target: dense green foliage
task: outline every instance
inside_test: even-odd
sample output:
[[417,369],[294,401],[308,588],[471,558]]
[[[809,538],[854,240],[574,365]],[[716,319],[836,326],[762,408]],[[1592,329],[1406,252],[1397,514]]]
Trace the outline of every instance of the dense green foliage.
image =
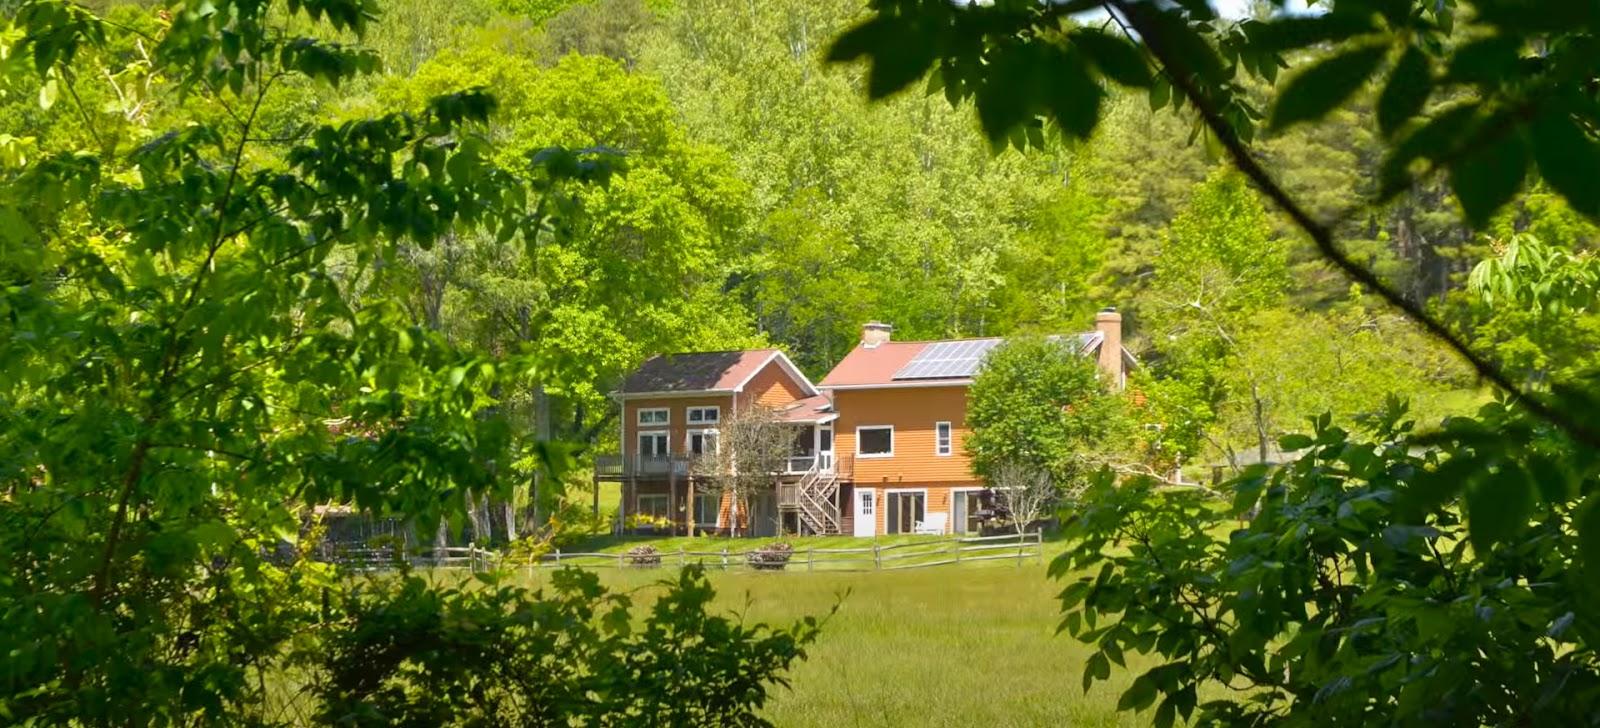
[[[499,682],[439,653],[410,653],[389,672],[353,676],[356,657],[402,627],[461,651],[481,648],[462,614],[532,636],[539,609],[581,616],[606,596],[423,591],[412,581],[365,592],[295,550],[314,506],[330,502],[400,519],[413,538],[505,540],[543,531],[581,452],[615,445],[610,388],[641,359],[659,352],[781,344],[814,375],[840,359],[869,318],[894,323],[897,337],[1074,333],[1112,303],[1127,315],[1140,429],[1117,461],[1152,468],[1276,459],[1285,450],[1314,449],[1281,475],[1247,546],[1206,541],[1207,506],[1191,505],[1177,537],[1187,576],[1220,573],[1209,604],[1250,597],[1223,556],[1317,559],[1328,542],[1298,552],[1302,513],[1386,560],[1384,529],[1398,523],[1436,528],[1360,578],[1369,617],[1407,588],[1441,589],[1414,559],[1479,596],[1523,589],[1461,635],[1413,634],[1401,614],[1382,645],[1449,655],[1479,649],[1499,694],[1456,703],[1434,674],[1415,690],[1457,719],[1502,722],[1556,669],[1587,679],[1589,618],[1583,610],[1551,633],[1600,551],[1600,523],[1591,463],[1596,300],[1594,12],[1583,3],[1347,1],[1310,15],[1217,19],[1206,2],[952,2],[534,0],[91,3],[0,1],[0,601],[7,720],[176,723],[263,714],[270,676],[334,640],[347,661],[294,665],[378,682],[318,701],[434,716],[442,701]],[[1335,623],[1352,574],[1330,565],[1336,588],[1303,588],[1240,639],[1309,664],[1283,678],[1213,653],[1215,634],[1152,648],[1199,665],[1150,678],[1140,690],[1223,681],[1247,668],[1290,714],[1315,715],[1318,691],[1409,699],[1361,638],[1327,664],[1295,649],[1306,624],[1336,638],[1370,623]],[[1083,368],[1040,353],[978,387],[976,455],[1037,458],[1056,470],[1109,442]],[[1470,409],[1485,383],[1510,388],[1564,435],[1513,414],[1449,426],[1427,454],[1345,442],[1339,432],[1403,392],[1425,423]],[[709,620],[724,655],[750,656],[751,700],[715,706],[744,721],[794,646]],[[1136,488],[1091,503],[1130,521],[1174,521],[1170,498]],[[1430,495],[1400,515],[1336,505],[1383,486]],[[1140,552],[1120,563],[1130,593],[1171,592],[1170,575]],[[598,625],[594,655],[644,648],[617,627]],[[1317,440],[1279,439],[1306,417],[1326,412]],[[399,595],[420,601],[411,623],[385,608]],[[1532,708],[1578,711],[1581,690]],[[1325,715],[1370,718],[1339,697]],[[1165,602],[1201,622],[1231,616]],[[1375,698],[1360,711],[1413,716]],[[412,682],[438,666],[437,695]],[[684,583],[675,598],[693,604],[701,585]],[[515,651],[485,670],[535,658]]]
[[[1065,144],[1046,134],[1027,153],[991,151],[968,108],[909,92],[868,104],[864,69],[824,64],[830,41],[863,16],[856,2],[698,3],[693,9],[637,0],[520,3],[471,0],[443,5],[396,0],[359,43],[376,51],[384,71],[345,80],[338,91],[287,77],[262,104],[264,139],[292,139],[304,122],[420,109],[429,96],[486,84],[502,105],[484,130],[502,167],[545,144],[590,150],[630,172],[605,189],[544,196],[561,221],[532,248],[465,231],[449,233],[430,250],[403,242],[392,279],[412,320],[458,344],[499,352],[521,347],[537,353],[559,387],[525,382],[498,392],[518,429],[608,447],[615,431],[605,394],[632,365],[653,352],[780,344],[814,376],[839,359],[867,319],[889,320],[903,338],[1077,331],[1103,305],[1117,305],[1129,318],[1129,344],[1146,364],[1139,387],[1164,418],[1157,443],[1141,456],[1155,466],[1232,461],[1231,453],[1259,451],[1256,400],[1268,401],[1267,440],[1327,404],[1289,395],[1254,398],[1239,373],[1269,369],[1223,347],[1175,336],[1182,302],[1215,300],[1224,290],[1192,290],[1219,280],[1202,267],[1181,275],[1215,230],[1267,257],[1263,274],[1291,282],[1265,307],[1290,310],[1313,331],[1382,331],[1363,359],[1425,362],[1389,385],[1379,377],[1340,389],[1369,403],[1408,389],[1419,411],[1443,410],[1471,397],[1473,382],[1402,322],[1356,295],[1237,177],[1222,173],[1182,117],[1150,111],[1145,95],[1108,86],[1099,105],[1104,120],[1087,143]],[[1383,156],[1369,98],[1359,95],[1319,125],[1299,124],[1260,142],[1260,154],[1282,172],[1282,183],[1319,214],[1342,215],[1337,229],[1348,248],[1420,301],[1459,288],[1465,272],[1487,250],[1457,218],[1452,199],[1427,185],[1361,217],[1349,215],[1381,181]],[[178,107],[141,98],[142,65],[106,77],[79,73],[75,88],[105,140],[164,125]],[[16,124],[4,148],[28,158],[92,141],[70,95],[41,113],[35,87],[20,88],[0,103],[0,118]],[[1573,217],[1556,196],[1505,215],[1511,228]],[[473,531],[497,538],[523,534],[537,522],[524,510],[519,528],[505,530],[474,509]],[[490,508],[530,505],[531,460],[515,460],[522,486]],[[1316,349],[1297,362],[1305,370],[1332,371],[1348,364]],[[1582,249],[1594,236],[1565,221],[1559,244]],[[150,24],[148,11],[118,6],[119,23]],[[1256,104],[1267,89],[1246,84]],[[1339,404],[1340,418],[1365,409]]]
[[[1442,172],[1466,222],[1478,230],[1494,230],[1498,214],[1535,179],[1539,187],[1511,214],[1511,231],[1543,226],[1588,237],[1563,211],[1600,218],[1593,171],[1600,169],[1595,54],[1600,18],[1587,3],[1340,1],[1309,15],[1269,14],[1240,23],[1220,22],[1209,3],[1140,1],[981,4],[885,0],[832,46],[833,60],[871,59],[869,94],[886,97],[927,76],[953,102],[971,101],[989,139],[1021,148],[1046,146],[1046,129],[1068,139],[1093,138],[1110,85],[1147,90],[1151,107],[1188,106],[1203,132],[1334,268],[1427,330],[1508,397],[1475,419],[1449,418],[1436,435],[1412,439],[1395,403],[1375,422],[1376,443],[1354,442],[1324,414],[1311,436],[1284,436],[1278,448],[1309,453],[1274,471],[1254,467],[1230,483],[1236,506],[1226,515],[1200,492],[1154,493],[1147,479],[1118,486],[1108,472],[1073,518],[1074,550],[1058,562],[1058,571],[1101,567],[1063,592],[1067,630],[1102,648],[1084,669],[1084,687],[1107,676],[1128,650],[1158,654],[1167,662],[1142,674],[1122,696],[1123,709],[1155,707],[1158,726],[1192,717],[1201,685],[1227,685],[1241,696],[1199,705],[1201,723],[1592,724],[1600,678],[1594,658],[1594,590],[1600,582],[1600,502],[1594,465],[1600,442],[1585,351],[1535,342],[1584,332],[1594,295],[1586,258],[1517,237],[1471,275],[1470,299],[1455,329],[1339,238],[1348,216],[1427,196]],[[1287,365],[1326,335],[1301,338],[1294,310],[1272,305],[1282,281],[1258,219],[1215,187],[1195,197],[1195,217],[1219,221],[1211,230],[1181,215],[1173,224],[1167,281],[1178,281],[1191,330],[1205,329],[1199,370],[1179,379],[1250,402],[1261,461],[1277,431],[1263,376],[1283,375],[1312,391],[1383,377],[1352,345],[1336,345],[1337,375],[1319,381],[1318,368]],[[1380,76],[1374,116],[1382,167],[1358,205],[1329,217],[1309,194],[1286,183],[1251,148],[1257,136],[1327,120]],[[1070,16],[1098,8],[1110,15],[1102,28],[1077,27]],[[1250,513],[1251,521],[1224,540],[1217,532],[1230,515]],[[1262,348],[1242,345],[1242,331],[1259,324]],[[1276,83],[1291,58],[1302,66]],[[1247,372],[1228,387],[1228,369]]]
[[[44,0],[23,4],[5,29],[4,88],[47,111],[74,108],[39,125],[36,152],[11,155],[0,175],[0,217],[6,219],[0,290],[0,488],[0,610],[7,628],[0,644],[7,656],[0,712],[9,721],[60,724],[266,723],[291,720],[269,694],[300,653],[362,649],[363,634],[400,644],[445,637],[420,624],[401,624],[332,568],[305,558],[294,546],[313,504],[333,502],[406,518],[423,529],[460,527],[481,498],[511,499],[516,480],[503,464],[522,454],[555,479],[572,467],[569,448],[530,437],[513,419],[507,396],[529,386],[559,387],[567,374],[559,353],[515,341],[475,347],[403,305],[425,267],[406,260],[447,258],[460,238],[495,242],[534,259],[579,223],[581,205],[625,196],[628,186],[608,187],[614,154],[561,147],[552,135],[507,140],[487,121],[499,102],[480,87],[441,88],[377,114],[333,121],[310,120],[296,104],[317,89],[353,83],[379,64],[374,53],[329,38],[364,33],[376,9],[366,2],[192,3],[158,13],[122,7],[109,22],[74,4]],[[544,608],[566,615],[565,637],[600,652],[661,654],[663,644],[707,639],[706,661],[674,664],[687,691],[673,708],[745,723],[810,631],[773,635],[695,614],[708,596],[705,584],[688,577],[672,589],[648,631],[627,639],[616,625],[588,634],[577,630],[603,595],[586,587],[546,603],[517,591],[419,594],[416,581],[395,587],[410,606],[436,605],[440,616],[517,619]],[[433,724],[438,704],[361,664],[381,694],[320,692],[327,718],[372,699],[387,721]],[[611,63],[574,61],[570,83],[587,84]],[[498,665],[463,663],[463,684],[490,680]],[[124,93],[125,108],[86,105],[91,91]],[[520,708],[566,712],[563,703]],[[608,606],[613,625],[628,612]],[[654,192],[635,205],[665,202]]]
[[[1563,454],[1558,435],[1540,434],[1552,456],[1535,464],[1543,492],[1523,494],[1491,533],[1481,516],[1464,526],[1455,508],[1442,505],[1439,491],[1472,467],[1464,445],[1500,428],[1527,426],[1498,404],[1486,408],[1482,420],[1454,420],[1441,438],[1418,437],[1396,403],[1364,439],[1319,419],[1310,435],[1295,435],[1284,446],[1307,454],[1270,474],[1260,468],[1233,482],[1231,509],[1194,491],[1162,491],[1144,478],[1118,485],[1106,474],[1065,531],[1071,546],[1051,567],[1058,576],[1083,571],[1061,593],[1067,631],[1100,651],[1084,665],[1084,686],[1105,678],[1132,653],[1155,655],[1162,663],[1142,673],[1122,695],[1120,709],[1154,710],[1156,725],[1171,725],[1177,715],[1204,724],[1369,725],[1373,724],[1592,725],[1600,692],[1600,663],[1593,648],[1600,626],[1593,579],[1574,565],[1581,545],[1576,520],[1585,516],[1568,501],[1571,468],[1591,468]],[[1520,475],[1524,463],[1507,463],[1507,473],[1471,487],[1468,498],[1506,499],[1491,490]],[[1219,684],[1238,690],[1230,698],[1197,704],[1197,691]],[[1247,524],[1225,533],[1247,511],[1256,512]]]
[[497,582],[441,590],[418,577],[380,583],[357,593],[324,643],[303,655],[310,667],[306,686],[322,699],[317,719],[325,724],[468,726],[493,725],[768,725],[755,711],[767,701],[770,677],[792,667],[818,632],[810,616],[783,632],[709,614],[714,591],[699,567],[691,567],[652,605],[641,623],[635,624],[630,596],[605,589],[593,573],[575,570],[555,572],[548,594]]
[[1076,338],[1015,337],[994,348],[985,358],[983,368],[969,389],[966,423],[971,430],[964,443],[976,472],[991,478],[1002,465],[1022,465],[1047,471],[1060,487],[1069,487],[1081,476],[1128,449],[1129,419],[1126,403],[1104,382],[1094,358],[1080,353]]

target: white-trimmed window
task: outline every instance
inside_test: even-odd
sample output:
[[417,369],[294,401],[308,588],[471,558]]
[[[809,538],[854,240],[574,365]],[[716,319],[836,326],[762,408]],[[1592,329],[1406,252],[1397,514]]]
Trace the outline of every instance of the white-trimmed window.
[[637,498],[638,504],[638,514],[655,518],[668,518],[670,514],[670,502],[667,494],[639,494]]
[[953,450],[953,438],[952,423],[947,421],[941,421],[936,423],[935,431],[936,447],[936,455],[941,456],[948,456],[952,454]]
[[642,426],[657,425],[667,425],[670,421],[670,412],[669,408],[640,408],[637,412],[637,424]]
[[718,438],[718,431],[710,428],[701,430],[689,430],[686,434],[686,443],[685,450],[690,454],[697,456],[713,455],[717,450]]
[[695,498],[695,521],[698,525],[709,528],[714,528],[718,527],[720,519],[721,493],[696,493]]
[[889,424],[879,426],[857,426],[856,431],[856,456],[864,458],[883,458],[892,457],[894,453],[894,427]]
[[648,457],[666,456],[670,453],[668,432],[664,430],[653,430],[638,433],[638,455]]
[[690,424],[717,424],[720,420],[720,407],[714,406],[705,406],[703,407],[690,407],[686,408],[686,422]]

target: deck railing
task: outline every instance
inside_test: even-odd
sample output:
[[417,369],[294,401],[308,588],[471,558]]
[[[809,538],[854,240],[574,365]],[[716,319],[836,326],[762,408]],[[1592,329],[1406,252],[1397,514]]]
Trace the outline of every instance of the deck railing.
[[667,455],[663,456],[649,455],[602,455],[596,457],[595,467],[596,475],[602,477],[639,476],[657,476],[676,475],[680,477],[688,475],[693,469],[697,456],[681,455]]
[[[598,478],[631,476],[644,477],[674,475],[681,477],[697,472],[696,463],[702,456],[676,454],[663,456],[645,455],[600,455],[595,458],[595,473]],[[793,456],[786,460],[784,475],[799,475],[811,471],[814,467],[831,468],[841,478],[848,475],[850,459],[829,453],[818,455]]]

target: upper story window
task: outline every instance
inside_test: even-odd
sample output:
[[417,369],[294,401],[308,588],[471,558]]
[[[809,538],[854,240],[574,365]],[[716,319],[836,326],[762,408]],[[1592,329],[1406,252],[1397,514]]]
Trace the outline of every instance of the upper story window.
[[670,454],[668,435],[665,431],[639,432],[638,439],[638,455],[646,457],[662,457]]
[[719,422],[720,418],[720,408],[715,406],[707,407],[688,407],[686,410],[686,421],[691,424],[715,424]]
[[692,430],[687,433],[686,440],[686,448],[689,453],[696,456],[705,456],[714,454],[717,450],[718,434],[716,430]]
[[952,454],[953,446],[952,424],[950,422],[942,421],[936,423],[936,455],[941,456],[948,456]]
[[642,426],[647,425],[667,425],[670,421],[670,410],[667,408],[642,408],[637,411],[637,423]]
[[856,428],[856,453],[858,457],[872,458],[877,457],[892,457],[894,453],[894,426],[861,426]]

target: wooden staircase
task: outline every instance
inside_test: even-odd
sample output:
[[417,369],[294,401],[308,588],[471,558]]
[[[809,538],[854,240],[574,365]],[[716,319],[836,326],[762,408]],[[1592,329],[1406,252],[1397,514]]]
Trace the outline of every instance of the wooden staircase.
[[804,528],[809,530],[813,535],[836,535],[841,532],[840,517],[837,498],[839,485],[837,475],[831,469],[825,470],[819,467],[813,467],[802,475],[797,488],[796,498],[797,512]]

